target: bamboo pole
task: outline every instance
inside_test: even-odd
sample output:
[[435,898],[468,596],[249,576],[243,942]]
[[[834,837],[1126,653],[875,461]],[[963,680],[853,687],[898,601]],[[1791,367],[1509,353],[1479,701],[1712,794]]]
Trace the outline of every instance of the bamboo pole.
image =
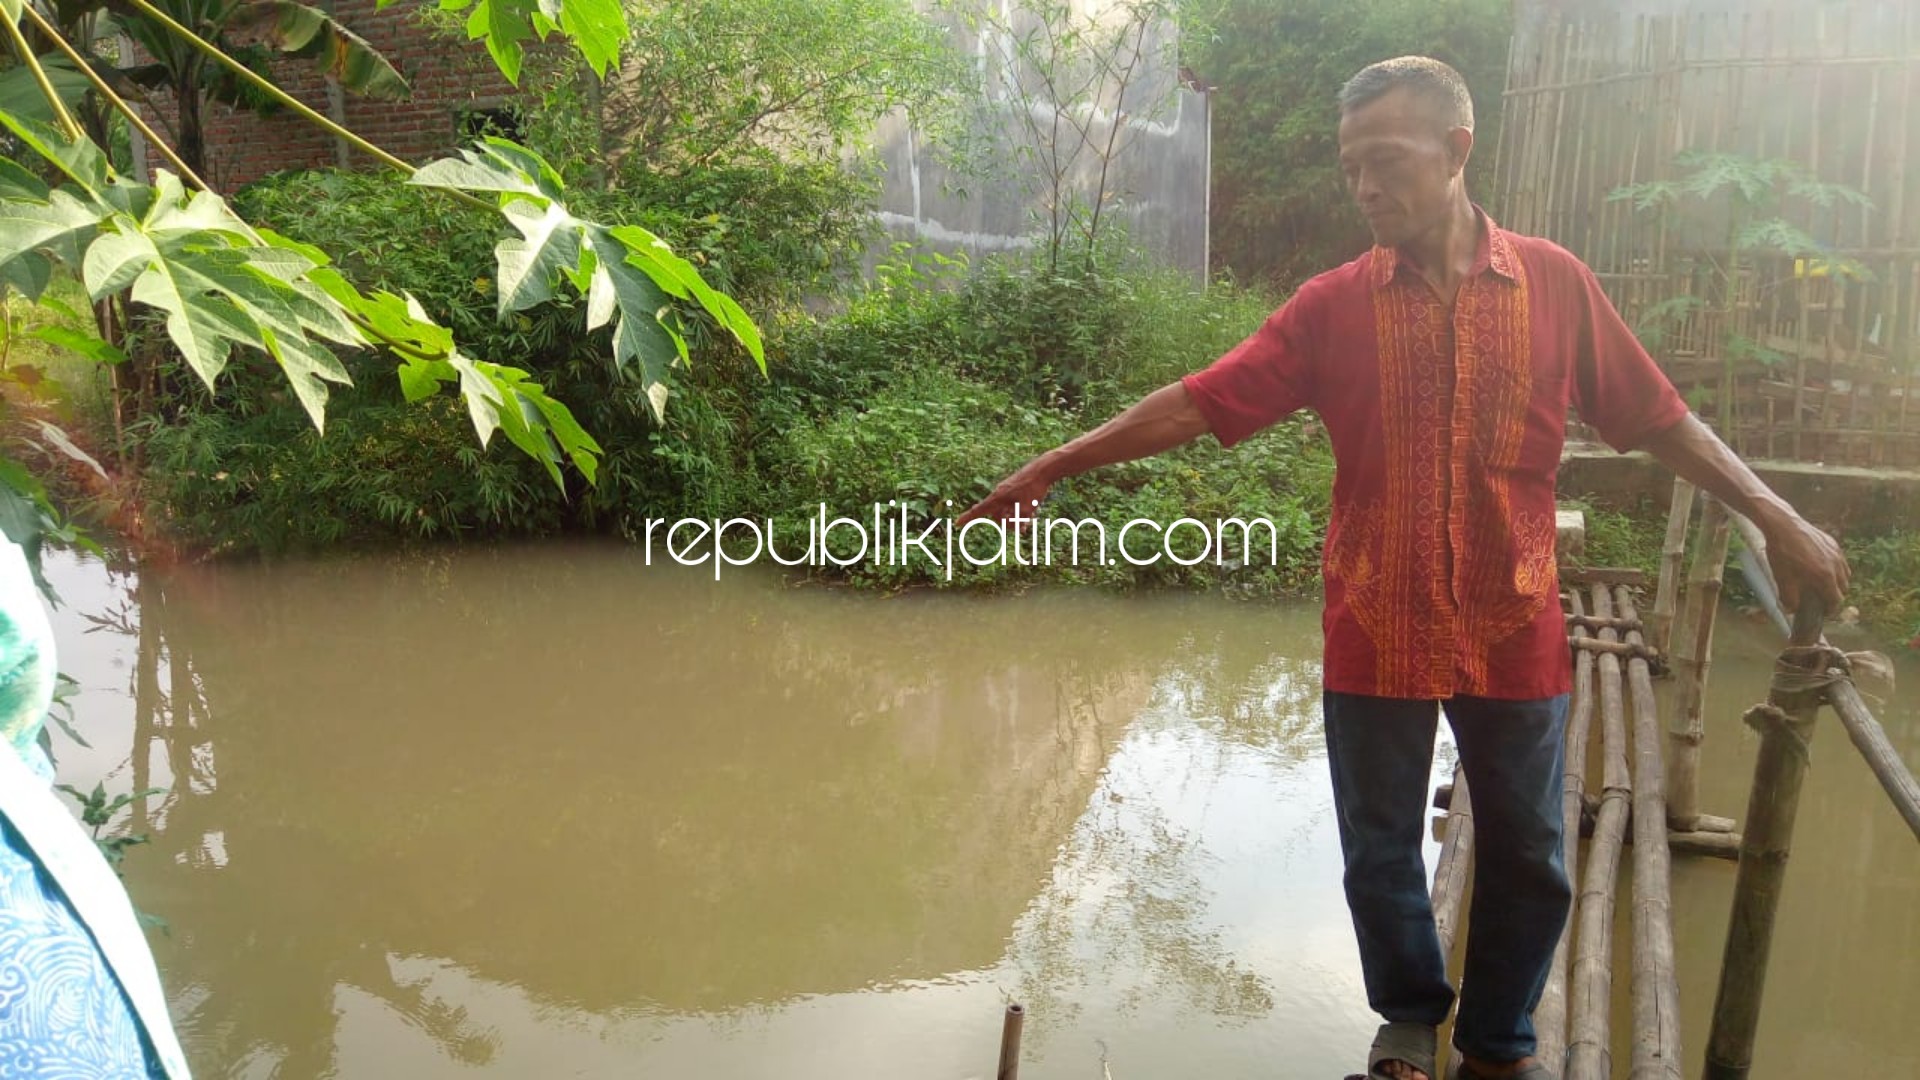
[[1018,1003],[1008,1004],[1004,1019],[997,1073],[997,1080],[1017,1080],[1021,1040],[1024,1020],[1024,1007]]
[[1829,702],[1841,720],[1851,740],[1862,755],[1910,829],[1920,840],[1920,784],[1888,739],[1884,730],[1867,707],[1858,690],[1850,680],[1839,680],[1829,688]]
[[[1603,790],[1586,872],[1576,906],[1578,926],[1577,953],[1572,967],[1570,1028],[1566,1080],[1611,1080],[1610,1026],[1612,937],[1618,871],[1630,806],[1631,782],[1626,758],[1621,663],[1618,656],[1602,653],[1598,660],[1598,689],[1602,724]],[[1597,585],[1591,589],[1596,614],[1604,618],[1613,616],[1609,586]],[[1617,638],[1616,630],[1601,630],[1601,640]]]
[[[1588,741],[1594,707],[1594,681],[1595,655],[1581,650],[1574,655],[1574,684],[1564,744],[1563,785],[1563,852],[1568,880],[1579,881],[1578,869]],[[1574,912],[1570,914],[1556,947],[1546,984],[1533,1015],[1537,1041],[1536,1054],[1555,1075],[1564,1069],[1567,1043],[1568,981],[1568,961],[1572,946]],[[1572,614],[1578,619],[1585,609],[1577,589],[1571,595]],[[1588,629],[1576,624],[1570,628],[1570,637],[1576,641],[1588,635]]]
[[[1627,676],[1634,714],[1633,829],[1633,961],[1631,974],[1633,1039],[1630,1080],[1682,1080],[1679,996],[1672,925],[1671,871],[1666,820],[1666,787],[1660,735],[1661,727],[1649,663],[1637,657],[1627,662]],[[1615,591],[1616,608],[1626,619],[1634,618],[1635,610],[1629,591],[1622,587]],[[1637,645],[1640,633],[1627,633],[1629,643]]]
[[1697,829],[1700,816],[1698,790],[1700,748],[1704,738],[1703,703],[1710,668],[1714,624],[1718,610],[1731,529],[1726,508],[1719,500],[1709,498],[1702,512],[1700,533],[1687,590],[1683,621],[1672,659],[1682,687],[1679,705],[1675,712],[1668,738],[1671,772],[1665,820],[1670,828],[1683,832]]
[[1647,630],[1647,625],[1637,618],[1630,619],[1618,617],[1602,619],[1593,616],[1573,615],[1566,618],[1570,628],[1577,627],[1590,630],[1612,629],[1624,632]]
[[1436,867],[1435,880],[1429,897],[1443,956],[1451,956],[1461,920],[1463,901],[1471,875],[1474,834],[1470,794],[1463,769],[1456,768],[1442,849]]
[[1822,614],[1818,600],[1808,598],[1795,617],[1793,643],[1776,662],[1775,677],[1767,704],[1750,709],[1747,720],[1763,734],[1751,794],[1703,1075],[1708,1080],[1745,1080],[1750,1072],[1776,913],[1786,868],[1814,722],[1823,691],[1814,678],[1825,668],[1827,651],[1818,645]]
[[[1646,660],[1663,659],[1662,655],[1651,649],[1642,643],[1596,640],[1592,638],[1584,638],[1570,643],[1575,650],[1632,659],[1636,658]],[[1619,621],[1611,619],[1600,629],[1613,630],[1627,629],[1613,624]]]
[[1680,570],[1686,552],[1686,541],[1697,491],[1689,481],[1676,476],[1672,492],[1655,605],[1651,619],[1649,642],[1655,648],[1665,652],[1671,645],[1671,634],[1677,602]]

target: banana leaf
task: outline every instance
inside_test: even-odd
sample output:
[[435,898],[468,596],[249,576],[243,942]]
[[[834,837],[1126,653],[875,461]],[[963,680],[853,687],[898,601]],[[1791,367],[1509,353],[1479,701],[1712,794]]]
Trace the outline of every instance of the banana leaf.
[[389,100],[409,98],[411,89],[404,77],[372,45],[321,10],[292,0],[251,0],[235,9],[226,26],[229,31],[260,30],[269,44],[285,54],[314,59],[319,69],[339,82],[343,88],[362,95]]

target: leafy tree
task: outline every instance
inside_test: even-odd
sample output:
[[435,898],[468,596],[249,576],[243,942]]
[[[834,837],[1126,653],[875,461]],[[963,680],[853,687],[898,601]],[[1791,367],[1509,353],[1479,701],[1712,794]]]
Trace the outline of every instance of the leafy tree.
[[1346,79],[1369,63],[1405,54],[1425,54],[1453,65],[1467,81],[1476,105],[1476,150],[1469,168],[1470,189],[1485,203],[1492,197],[1483,178],[1491,176],[1511,26],[1508,0],[1382,0],[1361,4],[1332,0],[1229,0],[1207,32],[1188,37],[1184,53],[1192,70],[1215,88],[1211,248],[1215,262],[1241,278],[1288,286],[1365,250],[1368,241],[1362,220],[1351,209],[1337,164],[1337,92]]
[[1093,267],[1108,205],[1122,193],[1114,186],[1115,163],[1131,144],[1134,124],[1162,119],[1175,102],[1173,81],[1163,76],[1175,68],[1179,39],[1170,31],[1182,16],[1198,17],[1207,5],[1175,0],[1126,0],[1095,8],[1065,0],[1018,0],[999,5],[950,4],[984,42],[983,51],[995,73],[988,95],[1003,104],[1017,122],[1017,135],[1010,149],[1033,195],[1037,196],[1049,268],[1057,268],[1067,242],[1078,243],[1081,267]]
[[579,58],[565,56],[543,66],[533,84],[544,96],[533,117],[533,141],[564,159],[595,163],[606,182],[625,172],[681,173],[708,166],[860,155],[877,119],[899,107],[933,120],[956,112],[970,76],[966,61],[948,43],[945,29],[916,10],[910,0],[640,0],[629,7],[631,22],[614,79],[581,79]]
[[[498,431],[544,466],[557,485],[565,463],[593,481],[601,449],[561,404],[520,368],[466,355],[409,295],[355,288],[320,249],[256,228],[234,213],[89,65],[75,67],[125,118],[153,139],[175,166],[147,186],[118,175],[68,111],[21,28],[26,23],[72,59],[78,54],[47,15],[24,0],[0,0],[0,19],[20,63],[31,72],[57,122],[52,127],[0,110],[0,119],[27,162],[0,155],[0,288],[42,302],[56,273],[75,279],[92,300],[150,313],[185,363],[210,388],[236,353],[277,364],[318,427],[329,387],[348,378],[329,346],[384,349],[400,361],[397,373],[409,399],[424,398],[450,382],[459,389],[483,445]],[[497,244],[499,313],[504,317],[570,290],[585,302],[588,328],[613,325],[613,364],[640,366],[650,408],[665,409],[667,365],[688,362],[681,312],[697,308],[764,362],[757,328],[732,299],[714,290],[656,235],[634,226],[606,226],[571,214],[559,173],[537,154],[497,137],[418,172],[320,116],[144,0],[127,0],[182,43],[282,104],[412,175],[413,181],[497,210],[512,232]],[[624,15],[613,0],[478,0],[469,23],[506,69],[529,38],[564,32],[598,73],[610,69],[625,34]],[[42,489],[12,462],[0,461],[0,526],[17,541],[32,542],[53,512]],[[110,363],[122,358],[110,343],[79,350],[90,359]]]

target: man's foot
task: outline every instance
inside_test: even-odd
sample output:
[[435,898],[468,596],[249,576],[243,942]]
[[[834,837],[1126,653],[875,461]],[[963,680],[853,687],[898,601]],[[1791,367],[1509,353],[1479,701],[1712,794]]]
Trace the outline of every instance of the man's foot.
[[1388,1060],[1380,1063],[1376,1066],[1376,1070],[1398,1080],[1434,1080],[1427,1074],[1409,1063],[1398,1060]]

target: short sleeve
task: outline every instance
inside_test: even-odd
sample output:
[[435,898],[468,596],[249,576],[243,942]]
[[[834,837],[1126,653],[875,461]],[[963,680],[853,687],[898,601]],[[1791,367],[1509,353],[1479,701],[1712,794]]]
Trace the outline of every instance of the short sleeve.
[[1683,420],[1691,410],[1623,320],[1589,269],[1577,262],[1578,272],[1577,301],[1580,313],[1574,371],[1573,401],[1582,420],[1595,428],[1609,445],[1623,453],[1644,444],[1649,438]]
[[1317,290],[1310,284],[1297,292],[1249,337],[1201,371],[1187,375],[1181,380],[1221,446],[1230,447],[1313,402],[1317,335],[1314,331]]

